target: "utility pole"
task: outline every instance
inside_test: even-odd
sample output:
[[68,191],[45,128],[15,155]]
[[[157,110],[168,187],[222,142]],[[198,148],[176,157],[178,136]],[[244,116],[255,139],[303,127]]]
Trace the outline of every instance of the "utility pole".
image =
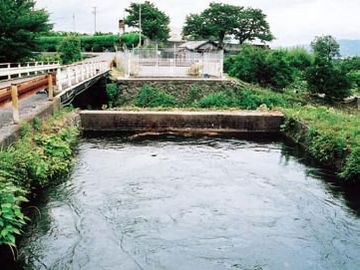
[[93,7],[94,21],[94,34],[96,34],[97,30],[97,7],[95,7],[97,6]]
[[74,12],[73,15],[73,32],[76,33],[76,17]]
[[142,4],[140,0],[139,7],[139,48],[141,47],[142,41],[142,17],[141,19],[142,15],[142,6],[141,6]]

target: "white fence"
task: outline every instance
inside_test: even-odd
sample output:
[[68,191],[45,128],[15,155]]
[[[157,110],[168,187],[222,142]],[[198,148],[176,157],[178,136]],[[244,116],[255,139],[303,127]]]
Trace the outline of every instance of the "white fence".
[[98,75],[110,70],[110,64],[106,61],[101,61],[99,62],[87,62],[81,63],[65,66],[59,67],[56,74],[57,84],[56,82],[57,87],[57,91],[59,92],[65,89],[76,85],[84,81],[92,78]]
[[118,53],[117,58],[117,66],[121,66],[124,70],[127,77],[212,77],[223,78],[223,60],[224,56],[223,51],[197,53],[183,50],[171,49],[164,49],[160,50],[154,49],[133,49],[135,50]]
[[0,66],[0,79],[7,79],[9,80],[15,77],[20,78],[24,76],[35,75],[39,74],[40,73],[47,73],[55,70],[59,68],[60,66],[59,62],[28,62],[26,63],[1,63]]

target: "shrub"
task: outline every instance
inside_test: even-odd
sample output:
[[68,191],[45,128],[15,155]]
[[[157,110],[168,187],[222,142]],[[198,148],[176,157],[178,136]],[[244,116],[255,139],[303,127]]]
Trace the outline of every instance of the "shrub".
[[258,108],[262,105],[266,105],[267,108],[272,109],[278,107],[286,107],[290,105],[288,101],[282,96],[281,95],[276,93],[272,93],[269,91],[258,90],[252,89],[242,89],[237,100],[237,105],[242,109],[254,110]]
[[15,236],[21,234],[21,229],[27,220],[27,219],[21,211],[20,204],[27,201],[24,190],[18,188],[11,183],[5,183],[3,178],[0,182],[0,245],[7,245],[15,247],[15,243],[16,241]]
[[278,89],[282,89],[294,81],[294,67],[291,66],[289,62],[289,56],[286,50],[271,50],[258,48],[250,46],[243,46],[242,49],[238,55],[227,58],[225,62],[225,69],[229,75],[250,83],[257,83],[263,86],[269,86]]
[[325,94],[326,99],[331,101],[334,100],[340,100],[347,97],[351,94],[350,87],[351,89],[351,82],[346,73],[338,68],[334,66],[332,62],[324,58],[316,57],[315,62],[313,66],[308,68],[306,72],[306,78],[310,91],[315,94]]
[[72,161],[73,149],[78,133],[77,128],[72,126],[66,127],[62,127],[64,113],[58,117],[54,117],[45,124],[38,123],[36,128],[32,128],[27,125],[22,132],[22,138],[15,144],[6,150],[0,151],[0,245],[5,244],[15,246],[15,236],[20,233],[21,228],[27,219],[21,211],[21,203],[27,201],[24,196],[28,193],[41,189],[54,184],[54,180],[60,178],[69,171]]
[[[121,45],[121,46],[125,46],[130,49],[131,48],[136,47],[139,43],[139,33],[125,33],[121,35],[119,40]],[[145,38],[143,35],[143,40],[145,40]]]
[[65,64],[70,64],[77,61],[81,60],[81,43],[79,38],[74,36],[69,36],[62,40],[62,41],[58,49],[62,63]]
[[82,36],[80,37],[82,50],[84,51],[91,52],[102,52],[107,50],[109,51],[113,51],[115,50],[115,46],[119,44],[119,36],[117,35],[100,35],[98,36]]
[[313,54],[310,53],[304,49],[300,48],[294,48],[296,49],[288,50],[287,53],[286,57],[289,64],[293,69],[295,73],[296,77],[301,77],[303,72],[309,67],[313,64],[314,60]]
[[272,50],[267,56],[265,60],[265,69],[262,73],[262,85],[269,85],[274,88],[279,89],[283,89],[294,81],[294,68],[291,67],[287,59],[288,55],[287,56],[287,51],[283,50]]
[[119,95],[119,88],[117,84],[115,83],[109,83],[111,84],[107,84],[106,88],[106,92],[109,104],[110,104],[110,106],[114,105],[118,99]]
[[211,94],[210,94],[202,98],[199,102],[199,106],[203,108],[209,108],[213,107],[218,108],[231,107],[236,106],[236,100],[232,94],[222,91]]
[[166,93],[164,91],[148,85],[144,85],[139,93],[136,98],[135,105],[141,107],[171,107],[175,105],[175,99],[173,96]]
[[350,181],[355,182],[359,182],[360,180],[360,147],[356,147],[358,148],[353,149],[351,153],[346,159],[345,165],[341,173],[339,174],[340,178]]

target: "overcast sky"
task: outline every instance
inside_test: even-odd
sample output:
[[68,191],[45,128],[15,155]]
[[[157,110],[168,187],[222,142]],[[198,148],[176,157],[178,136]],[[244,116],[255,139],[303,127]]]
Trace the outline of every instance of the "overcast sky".
[[[256,8],[260,8],[267,14],[271,29],[277,40],[272,43],[276,46],[285,46],[309,43],[315,35],[330,34],[339,39],[360,39],[360,0],[225,0],[219,1],[197,0],[152,0],[156,5],[170,16],[171,20],[171,27],[174,33],[179,33],[184,22],[186,15],[190,13],[198,13],[207,7],[210,2],[222,2],[236,5],[249,6]],[[92,13],[92,7],[96,6],[98,11],[97,20],[97,25],[98,31],[109,32],[117,32],[118,19],[124,15],[124,9],[133,1],[123,0],[37,0],[38,7],[45,8],[51,13],[51,20],[55,26],[55,30],[66,31],[71,31],[75,29],[80,32],[92,32],[94,28],[94,21]],[[74,14],[75,16],[75,26],[74,23]]]

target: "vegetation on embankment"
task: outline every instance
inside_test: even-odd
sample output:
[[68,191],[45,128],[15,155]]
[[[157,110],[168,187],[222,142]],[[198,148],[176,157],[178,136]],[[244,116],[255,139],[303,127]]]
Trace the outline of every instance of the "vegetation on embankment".
[[325,165],[333,168],[337,171],[339,178],[349,182],[360,183],[360,112],[347,113],[330,107],[320,106],[317,107],[308,105],[304,106],[295,106],[280,109],[285,113],[286,119],[283,129],[285,133],[296,142],[301,144],[310,155],[316,160]]
[[75,144],[78,134],[78,127],[68,119],[74,119],[74,113],[64,111],[43,122],[36,119],[32,125],[28,124],[24,124],[22,128],[22,135],[18,142],[4,150],[0,151],[0,246],[7,245],[11,247],[15,247],[16,241],[16,236],[21,234],[21,229],[25,224],[28,219],[23,213],[22,204],[28,202],[29,199],[35,197],[37,192],[46,187],[56,184],[56,182],[68,173],[73,162],[73,157]]

